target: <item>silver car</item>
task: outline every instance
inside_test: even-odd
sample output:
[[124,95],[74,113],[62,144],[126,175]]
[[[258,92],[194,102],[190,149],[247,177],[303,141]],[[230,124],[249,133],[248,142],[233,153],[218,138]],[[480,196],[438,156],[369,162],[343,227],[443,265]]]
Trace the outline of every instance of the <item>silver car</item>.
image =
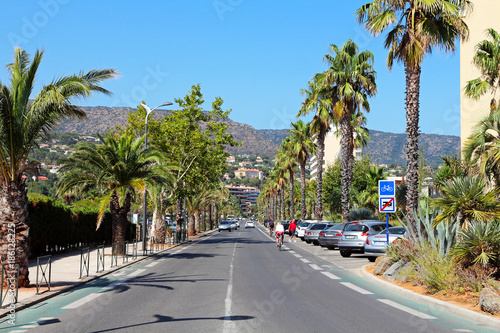
[[[376,259],[376,257],[384,255],[389,244],[390,244],[403,237],[406,237],[406,231],[404,227],[389,227],[389,234],[387,234],[387,230],[385,228],[381,233],[374,235],[368,236],[366,240],[365,247],[365,254],[370,262],[374,262]],[[389,243],[387,243],[387,236],[389,236]]]
[[318,240],[320,246],[325,247],[326,247],[331,250],[335,249],[335,247],[338,247],[338,243],[344,226],[346,224],[342,223],[337,223],[323,230],[319,233]]
[[364,220],[362,221],[357,221],[346,223],[342,232],[342,235],[339,240],[339,247],[340,253],[342,257],[350,257],[352,253],[364,253],[364,247],[366,242],[366,238],[371,235],[377,234],[384,230],[386,226],[386,222],[370,220]]
[[296,233],[297,231],[297,237],[301,239],[302,240],[304,240],[305,230],[312,224],[318,223],[318,221],[316,220],[305,220],[300,223],[297,226]]
[[326,221],[324,221],[320,223],[311,224],[305,231],[304,235],[304,239],[308,244],[312,242],[315,245],[319,245],[318,239],[319,235],[320,232],[329,226],[333,225],[334,223]]
[[218,226],[218,231],[220,232],[222,230],[229,230],[227,231],[231,232],[233,228],[231,224],[231,222],[227,221],[221,221]]

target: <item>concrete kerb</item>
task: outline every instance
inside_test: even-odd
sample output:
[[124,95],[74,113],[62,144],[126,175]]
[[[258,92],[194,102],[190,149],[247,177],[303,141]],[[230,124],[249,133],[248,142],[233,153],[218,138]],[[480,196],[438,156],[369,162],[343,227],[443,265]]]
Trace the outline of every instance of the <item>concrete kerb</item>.
[[[97,279],[112,273],[116,272],[116,271],[146,259],[157,254],[169,251],[172,249],[180,246],[186,244],[192,240],[188,240],[188,241],[173,245],[173,246],[155,253],[149,254],[146,255],[129,262],[112,268],[106,271],[87,278],[75,284],[62,288],[58,290],[45,292],[42,294],[31,297],[24,300],[20,302],[16,303],[16,311],[19,311],[42,302],[46,300],[72,290]],[[8,305],[5,305],[0,308],[0,319],[6,316],[10,313],[10,309],[7,309]],[[217,230],[209,230],[199,235],[200,238],[205,237],[210,234]]]
[[500,320],[462,307],[457,305],[446,302],[429,296],[423,295],[401,287],[389,282],[383,280],[366,271],[366,267],[370,265],[362,266],[361,272],[361,276],[365,279],[386,289],[388,289],[409,299],[415,300],[439,310],[445,309],[447,311],[461,317],[472,321],[480,325],[485,325],[497,330],[500,326]]

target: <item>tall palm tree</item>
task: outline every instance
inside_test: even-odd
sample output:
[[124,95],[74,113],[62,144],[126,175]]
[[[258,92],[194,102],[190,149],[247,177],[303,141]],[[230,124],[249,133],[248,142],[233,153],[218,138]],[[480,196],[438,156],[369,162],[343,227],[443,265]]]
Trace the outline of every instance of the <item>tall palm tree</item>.
[[[25,184],[22,178],[24,172],[37,168],[37,162],[30,162],[28,157],[40,137],[45,138],[58,123],[62,119],[71,117],[83,119],[87,116],[83,111],[72,103],[75,99],[89,97],[95,92],[111,93],[99,85],[103,81],[116,77],[118,73],[114,69],[94,70],[76,75],[64,76],[53,80],[50,84],[43,86],[37,95],[31,95],[35,85],[35,80],[38,69],[43,57],[43,51],[36,51],[32,61],[27,53],[19,48],[15,48],[13,63],[6,65],[10,75],[10,87],[0,83],[0,180],[1,187],[0,194],[0,225],[5,226],[15,224],[15,260],[20,262],[20,268],[19,287],[25,287],[29,285],[28,259],[29,251],[29,226],[28,203]],[[0,245],[2,249],[0,256],[0,264],[7,262],[6,226],[0,229]]]
[[289,186],[290,208],[290,218],[294,218],[295,214],[294,197],[294,176],[297,164],[294,150],[295,146],[288,135],[287,137],[283,139],[280,148],[282,149],[276,152],[282,154],[278,158],[280,164],[283,169],[287,170],[289,177]]
[[406,114],[407,124],[406,129],[407,139],[406,144],[407,166],[406,183],[407,187],[406,202],[406,214],[413,223],[413,211],[418,207],[418,168],[419,150],[418,146],[419,128],[419,101],[421,66],[424,56],[436,47],[449,51],[455,51],[457,37],[465,41],[468,37],[468,28],[463,19],[465,12],[471,10],[473,4],[468,0],[431,0],[425,1],[403,0],[374,0],[355,11],[358,21],[365,24],[366,29],[374,35],[379,35],[384,31],[390,29],[386,36],[385,47],[389,49],[387,60],[388,69],[392,68],[394,60],[401,61],[405,65],[406,83]]
[[302,105],[302,107],[297,116],[306,115],[313,111],[316,113],[311,122],[311,133],[315,135],[317,148],[316,153],[317,172],[316,177],[317,184],[316,193],[315,218],[321,221],[323,217],[323,202],[322,190],[323,184],[322,180],[323,170],[323,164],[325,148],[325,141],[326,135],[335,121],[329,111],[332,104],[330,99],[325,94],[325,92],[318,84],[317,74],[309,83],[309,88],[301,90],[306,97],[306,98]]
[[475,126],[471,135],[464,145],[463,152],[464,159],[472,166],[478,167],[485,179],[489,179],[494,185],[500,184],[500,107],[495,109],[483,119]]
[[500,84],[500,34],[492,28],[486,30],[487,37],[492,40],[483,40],[476,45],[476,53],[473,59],[473,63],[481,71],[481,76],[473,80],[467,81],[464,92],[467,97],[477,100],[478,99],[489,91],[492,96],[490,103],[491,111],[497,108],[496,94]]
[[370,108],[367,98],[376,94],[375,72],[373,68],[373,56],[371,52],[367,51],[359,52],[358,46],[351,40],[347,40],[340,50],[334,43],[330,47],[332,55],[325,55],[325,59],[329,66],[328,70],[319,76],[319,81],[323,88],[329,91],[329,96],[336,96],[331,98],[335,102],[332,106],[333,113],[339,115],[340,120],[341,142],[341,171],[342,193],[342,213],[344,221],[347,222],[349,214],[349,190],[352,180],[353,164],[354,139],[352,122],[359,111],[364,110],[368,112]]
[[[102,145],[86,142],[77,145],[75,153],[68,157],[61,160],[62,165],[60,169],[61,177],[58,186],[58,194],[62,195],[75,186],[82,186],[87,190],[98,189],[101,193],[101,201],[97,223],[97,228],[99,228],[106,209],[109,207],[112,217],[112,243],[123,244],[126,236],[127,215],[130,210],[131,203],[137,191],[144,191],[147,182],[151,183],[165,181],[159,170],[160,166],[161,155],[150,148],[146,150],[143,145],[144,137],[125,136],[118,137],[108,132],[105,137],[98,135]],[[124,249],[119,247],[119,255]]]
[[314,145],[311,133],[311,122],[304,123],[301,119],[296,122],[291,124],[293,128],[289,130],[291,141],[294,146],[293,150],[295,153],[295,158],[299,164],[301,175],[301,217],[304,221],[307,213],[306,208],[306,165],[311,155],[315,153],[316,146]]

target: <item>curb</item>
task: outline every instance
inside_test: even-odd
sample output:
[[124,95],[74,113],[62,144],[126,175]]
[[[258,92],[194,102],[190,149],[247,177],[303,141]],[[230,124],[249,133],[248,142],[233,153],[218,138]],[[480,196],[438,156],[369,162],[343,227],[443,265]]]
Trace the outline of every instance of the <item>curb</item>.
[[[181,246],[190,242],[190,239],[187,242],[176,244],[166,249],[138,258],[137,259],[113,268],[109,270],[87,278],[81,281],[69,286],[64,287],[56,291],[50,291],[46,293],[39,295],[35,295],[17,303],[15,308],[16,312],[20,311],[33,305],[35,305],[49,299],[74,289],[105,276],[113,273],[121,269],[146,259],[150,257],[161,253],[166,252],[174,248]],[[5,305],[0,308],[0,319],[7,316],[10,312],[9,305]],[[208,235],[216,231],[214,230],[209,230],[199,235],[200,238],[206,237]]]
[[472,321],[476,323],[476,324],[489,326],[490,328],[497,329],[500,327],[500,320],[462,307],[457,305],[453,304],[411,291],[381,279],[366,271],[366,267],[370,265],[366,265],[361,268],[361,276],[368,281],[390,290],[409,299],[418,301],[435,309],[439,312],[445,310],[448,312]]

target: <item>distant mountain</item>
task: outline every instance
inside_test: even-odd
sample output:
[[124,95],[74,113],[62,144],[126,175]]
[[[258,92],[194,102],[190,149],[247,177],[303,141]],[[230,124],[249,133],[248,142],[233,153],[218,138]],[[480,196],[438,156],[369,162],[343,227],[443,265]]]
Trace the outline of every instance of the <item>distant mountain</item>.
[[[239,147],[228,147],[228,152],[232,154],[246,154],[260,156],[273,156],[278,149],[282,139],[288,135],[286,129],[265,129],[257,130],[249,125],[235,122],[230,119],[226,121],[229,125],[228,132],[238,141],[244,143]],[[58,128],[58,132],[65,133],[92,134],[101,133],[119,126],[126,127],[128,114],[137,109],[122,107],[82,107],[87,115],[88,120],[64,120]],[[371,139],[364,151],[370,154],[372,162],[379,164],[391,164],[406,165],[406,160],[404,149],[406,135],[370,130]],[[458,155],[460,147],[460,137],[454,136],[427,134],[421,134],[419,143],[423,149],[428,164],[436,165],[441,163],[441,156],[453,154]],[[154,117],[159,118],[163,117],[169,112],[165,110],[156,110]]]

